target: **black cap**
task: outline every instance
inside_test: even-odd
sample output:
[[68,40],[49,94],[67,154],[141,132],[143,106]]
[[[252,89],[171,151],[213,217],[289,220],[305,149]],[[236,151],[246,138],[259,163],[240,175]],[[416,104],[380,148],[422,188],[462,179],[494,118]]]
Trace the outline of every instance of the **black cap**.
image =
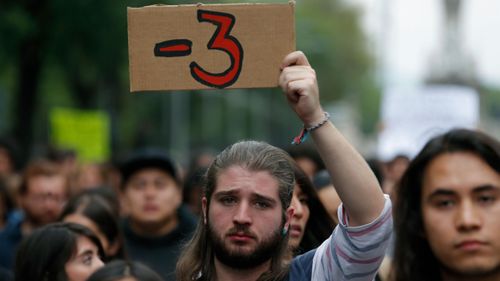
[[125,185],[132,175],[140,170],[147,168],[157,168],[162,170],[169,174],[175,181],[179,183],[178,174],[174,163],[163,151],[156,149],[149,148],[147,149],[142,149],[135,152],[125,161],[124,161],[120,167],[120,171],[122,176],[122,186],[126,186]]

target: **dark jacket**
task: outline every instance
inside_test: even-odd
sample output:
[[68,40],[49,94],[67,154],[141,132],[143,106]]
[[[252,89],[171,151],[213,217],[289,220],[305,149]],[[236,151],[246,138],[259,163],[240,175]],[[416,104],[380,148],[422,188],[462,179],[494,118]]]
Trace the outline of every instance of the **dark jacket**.
[[197,225],[197,217],[190,212],[186,207],[183,206],[178,209],[179,223],[176,229],[165,235],[157,237],[148,237],[139,235],[132,230],[128,219],[122,220],[122,225],[125,241],[125,249],[129,258],[133,261],[138,261],[148,266],[162,276],[165,281],[175,280],[175,267],[179,256],[182,250],[182,246],[190,239]]

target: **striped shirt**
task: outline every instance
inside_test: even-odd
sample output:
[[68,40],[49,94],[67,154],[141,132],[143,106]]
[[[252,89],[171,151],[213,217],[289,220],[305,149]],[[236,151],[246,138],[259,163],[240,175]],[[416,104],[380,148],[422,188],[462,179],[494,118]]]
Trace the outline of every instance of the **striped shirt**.
[[384,257],[386,250],[389,245],[393,227],[392,216],[392,206],[389,198],[386,194],[384,209],[378,218],[368,224],[354,227],[348,226],[348,218],[342,205],[339,208],[338,214],[340,223],[334,230],[331,236],[326,240],[316,249],[310,251],[293,259],[290,268],[288,281],[303,281],[307,280],[320,281],[370,281],[374,279],[377,272]]

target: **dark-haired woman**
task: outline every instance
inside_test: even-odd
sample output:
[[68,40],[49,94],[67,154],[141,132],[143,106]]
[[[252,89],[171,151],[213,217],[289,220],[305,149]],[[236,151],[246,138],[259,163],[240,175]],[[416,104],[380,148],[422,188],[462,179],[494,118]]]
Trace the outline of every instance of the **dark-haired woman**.
[[45,226],[36,230],[21,243],[17,253],[15,267],[15,281],[84,281],[95,271],[103,265],[101,258],[104,254],[99,239],[87,228],[78,224],[68,223],[53,223]]
[[85,226],[92,230],[100,240],[106,255],[109,259],[124,258],[122,235],[118,223],[118,215],[108,198],[94,190],[88,190],[72,198],[63,209],[60,221],[77,223]]
[[336,224],[332,219],[319,199],[312,183],[304,171],[298,165],[294,165],[294,170],[296,182],[293,193],[291,205],[294,209],[294,213],[290,223],[289,234],[289,240],[288,244],[293,255],[304,253],[317,247],[330,236]]

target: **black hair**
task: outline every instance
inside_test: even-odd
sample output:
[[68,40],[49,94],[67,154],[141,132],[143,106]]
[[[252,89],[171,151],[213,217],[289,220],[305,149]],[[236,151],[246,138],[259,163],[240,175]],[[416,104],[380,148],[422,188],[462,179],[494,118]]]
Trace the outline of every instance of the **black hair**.
[[77,239],[81,236],[87,237],[93,243],[97,246],[99,255],[103,257],[104,253],[99,239],[86,227],[72,223],[53,223],[40,228],[36,230],[21,242],[17,252],[14,273],[15,281],[67,281],[68,279],[65,269],[66,263],[76,254],[77,248]]
[[310,179],[298,165],[294,165],[293,170],[294,170],[296,182],[303,193],[307,195],[307,203],[310,213],[306,226],[304,230],[304,235],[299,245],[298,252],[294,254],[303,253],[318,247],[331,235],[336,224],[331,217],[320,200],[314,187]]
[[[183,190],[183,201],[191,210],[194,213],[198,216],[200,216],[201,208],[201,200],[203,189],[205,182],[205,174],[207,170],[207,167],[198,167],[188,172],[185,178]],[[197,207],[193,208],[193,206],[195,203]]]
[[98,191],[91,189],[92,190],[85,191],[70,199],[64,208],[60,216],[60,220],[64,220],[65,217],[72,214],[81,214],[96,224],[101,233],[106,237],[110,245],[116,243],[120,244],[118,251],[113,256],[109,256],[110,259],[117,258],[124,258],[123,241],[123,237],[118,223],[119,217],[114,207],[110,202],[111,198],[106,198],[103,192]]
[[120,260],[116,260],[107,264],[103,267],[99,269],[90,276],[86,281],[118,281],[124,279],[122,278],[131,277],[138,281],[164,281],[158,274],[148,267],[138,262],[133,262]]
[[299,146],[295,145],[288,147],[286,151],[289,153],[292,158],[296,160],[298,159],[305,158],[311,160],[316,166],[316,172],[325,169],[325,165],[319,154],[315,148],[311,145],[305,144],[306,145],[301,145]]
[[394,281],[417,281],[421,280],[436,281],[441,280],[440,273],[440,263],[432,251],[427,240],[422,236],[423,230],[423,225],[421,204],[422,186],[427,166],[437,157],[445,153],[464,152],[472,153],[478,156],[494,170],[500,174],[500,143],[493,138],[481,132],[463,129],[455,129],[431,139],[411,162],[406,171],[403,175],[397,188],[397,197],[394,216],[396,238],[394,264]]
[[18,170],[20,162],[19,155],[19,149],[15,141],[12,137],[8,137],[4,136],[5,137],[0,137],[0,149],[2,149],[6,152],[13,170],[14,172]]
[[162,170],[170,176],[177,184],[178,188],[182,188],[182,184],[176,165],[172,159],[166,154],[162,150],[155,148],[149,147],[140,149],[132,153],[120,166],[120,170],[122,178],[121,188],[123,192],[126,189],[128,182],[133,175],[140,171],[144,169],[156,168]]

